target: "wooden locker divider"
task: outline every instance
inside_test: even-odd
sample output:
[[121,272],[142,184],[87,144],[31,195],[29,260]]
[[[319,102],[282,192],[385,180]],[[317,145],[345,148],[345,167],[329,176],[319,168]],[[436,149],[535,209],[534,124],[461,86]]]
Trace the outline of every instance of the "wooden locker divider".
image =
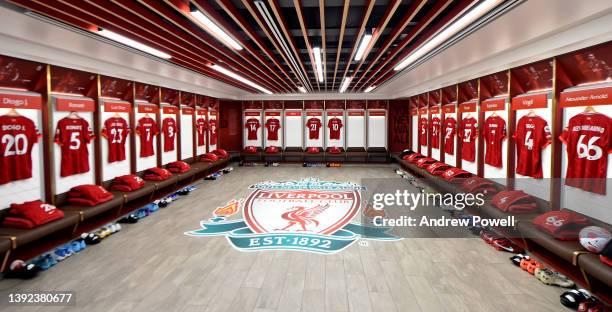
[[553,57],[552,62],[552,120],[551,133],[552,137],[551,152],[552,157],[551,164],[551,191],[549,200],[552,210],[560,210],[561,206],[561,182],[562,170],[561,166],[562,160],[562,144],[559,139],[563,129],[563,111],[559,106],[559,99],[561,91],[560,83],[557,75],[560,73],[559,68],[560,64],[557,60],[557,57]]
[[94,179],[96,185],[101,185],[102,181],[102,161],[101,156],[102,152],[101,145],[101,138],[99,134],[101,133],[101,124],[100,120],[101,112],[100,108],[101,86],[101,78],[100,74],[96,74],[96,81],[94,85],[95,91],[92,97],[94,101],[95,105],[95,109],[93,112],[93,130],[96,137],[93,145],[94,149]]
[[132,105],[130,115],[130,125],[131,127],[129,136],[130,144],[130,150],[129,152],[131,173],[134,174],[137,172],[136,160],[137,162],[136,153],[136,114],[137,110],[136,97],[136,83],[132,83],[132,97],[130,101]]
[[44,92],[40,92],[43,98],[43,103],[47,103],[42,108],[42,125],[43,157],[44,155],[43,164],[46,175],[44,173],[45,195],[45,201],[51,204],[55,204],[55,171],[54,164],[53,141],[53,127],[50,123],[52,116],[51,80],[51,65],[47,64],[46,67]]

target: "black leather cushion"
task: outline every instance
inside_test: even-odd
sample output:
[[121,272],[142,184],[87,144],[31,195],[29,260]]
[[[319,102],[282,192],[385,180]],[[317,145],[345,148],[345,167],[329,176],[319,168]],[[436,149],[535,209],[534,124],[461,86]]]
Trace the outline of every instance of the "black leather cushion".
[[612,288],[612,267],[609,266],[600,261],[599,255],[589,253],[587,254],[581,254],[578,258],[578,263],[579,267],[583,269],[587,273],[597,279],[605,283]]
[[82,212],[83,216],[83,220],[85,220],[98,215],[105,212],[121,206],[124,200],[121,194],[113,194],[116,196],[111,200],[92,207],[87,206],[75,205],[71,204],[64,206],[60,207],[61,210],[67,212],[78,212],[76,213]]
[[74,227],[79,222],[79,214],[74,212],[65,212],[64,218],[42,225],[33,229],[22,229],[0,228],[0,236],[9,236],[16,237],[16,241],[17,247],[22,246],[46,236],[65,229]]

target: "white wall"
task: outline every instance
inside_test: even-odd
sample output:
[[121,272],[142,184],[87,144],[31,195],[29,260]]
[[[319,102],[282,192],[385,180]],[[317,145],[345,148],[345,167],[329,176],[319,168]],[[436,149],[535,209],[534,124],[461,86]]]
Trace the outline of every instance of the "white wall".
[[[386,111],[378,110],[368,110],[367,131],[368,134],[367,139],[367,144],[368,148],[373,147],[387,147],[387,126]],[[372,116],[379,112],[385,112],[385,116]]]
[[418,127],[419,119],[419,115],[413,115],[415,116],[411,116],[411,126],[412,146],[412,150],[416,152],[418,149],[419,144],[418,140],[419,136],[419,131]]
[[180,115],[181,125],[180,131],[181,135],[180,145],[181,147],[181,159],[183,160],[194,156],[193,153],[193,146],[194,130],[195,132],[194,125],[194,118],[193,120],[194,115],[183,114],[182,109],[187,106],[182,106]]
[[[304,113],[302,110],[285,110],[284,122],[283,124],[284,128],[283,133],[285,138],[284,145],[286,147],[303,147],[305,120],[307,120],[303,117]],[[293,113],[300,113],[300,116],[289,116]]]

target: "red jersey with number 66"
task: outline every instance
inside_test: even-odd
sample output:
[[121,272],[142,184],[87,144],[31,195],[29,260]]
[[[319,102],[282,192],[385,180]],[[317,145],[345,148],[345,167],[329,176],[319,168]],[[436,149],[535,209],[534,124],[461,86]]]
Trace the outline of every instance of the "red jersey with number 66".
[[546,120],[538,116],[532,116],[526,115],[519,119],[516,130],[513,136],[516,140],[517,162],[516,169],[516,173],[535,178],[543,178],[541,160],[541,150],[551,143],[551,135],[549,127]]
[[612,129],[612,119],[600,113],[582,113],[575,116],[570,119],[567,127],[563,132],[560,138],[566,145],[568,161],[565,184],[569,186],[580,188],[586,191],[604,195],[606,194],[606,182],[608,154],[612,152],[612,139],[610,132]]
[[136,129],[137,132],[140,136],[140,157],[146,157],[153,156],[155,152],[154,151],[153,143],[155,135],[157,135],[159,131],[155,120],[149,117],[142,117],[138,122]]
[[0,119],[0,184],[4,184],[13,181],[27,179],[32,177],[32,164],[31,153],[33,145],[37,142],[39,135],[33,121],[23,116],[14,116],[2,115]]
[[107,119],[104,123],[103,128],[101,132],[102,136],[106,138],[108,142],[108,162],[110,163],[118,161],[122,161],[126,159],[125,150],[125,145],[127,137],[129,133],[129,128],[127,122],[124,118],[118,117],[112,117]]
[[279,119],[273,118],[269,118],[266,122],[265,126],[267,130],[268,136],[268,140],[270,141],[274,141],[278,140],[278,132],[280,128],[280,123]]
[[55,142],[61,146],[61,165],[60,176],[64,177],[76,174],[84,173],[89,171],[89,158],[88,145],[94,137],[93,132],[86,120],[80,117],[76,118],[66,117],[58,121],[55,137]]

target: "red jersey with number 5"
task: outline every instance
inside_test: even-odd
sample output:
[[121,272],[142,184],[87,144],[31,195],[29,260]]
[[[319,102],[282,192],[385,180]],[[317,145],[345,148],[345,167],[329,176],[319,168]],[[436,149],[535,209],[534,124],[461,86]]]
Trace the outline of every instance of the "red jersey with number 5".
[[60,176],[64,177],[76,174],[84,173],[89,171],[89,156],[87,144],[94,138],[93,132],[86,120],[82,118],[72,118],[66,117],[58,121],[55,136],[55,142],[61,146],[61,165]]
[[461,122],[458,130],[459,136],[462,140],[462,146],[461,144],[462,152],[462,159],[471,162],[475,162],[475,141],[478,134],[478,127],[477,120],[473,117],[469,117],[467,118],[463,118]]
[[4,115],[0,117],[0,178],[0,184],[4,184],[13,181],[27,179],[32,177],[32,164],[31,153],[33,145],[37,142],[39,135],[33,121],[23,116],[12,116]]
[[432,136],[432,148],[434,148],[439,149],[440,135],[440,119],[437,117],[433,117],[431,123],[430,127],[430,131]]
[[456,130],[456,119],[451,117],[446,117],[444,121],[443,129],[444,139],[444,147],[445,153],[449,154],[450,155],[454,155],[454,146]]
[[319,118],[311,118],[307,120],[306,126],[308,127],[309,131],[309,139],[319,139],[319,134],[322,124]]
[[258,130],[260,127],[260,123],[258,119],[254,118],[250,118],[246,120],[245,127],[247,130],[247,140],[257,140],[258,134]]
[[600,113],[582,113],[575,116],[570,119],[567,127],[563,132],[560,138],[566,145],[568,161],[565,184],[569,186],[580,188],[586,191],[604,195],[606,194],[606,183],[608,154],[612,152],[612,139],[610,132],[612,129],[612,119]]
[[198,118],[196,121],[197,141],[197,146],[204,146],[205,144],[205,135],[207,128],[207,124],[205,119],[203,118]]
[[209,122],[209,128],[208,126],[209,134],[209,141],[210,145],[216,145],[217,143],[217,123],[216,119],[210,119]]
[[502,151],[503,141],[506,137],[506,123],[504,119],[496,115],[487,118],[483,126],[483,135],[486,147],[485,150],[485,164],[500,168],[502,167]]
[[104,123],[103,129],[101,131],[102,136],[106,138],[108,142],[108,162],[110,163],[118,161],[122,161],[126,159],[125,150],[125,145],[127,137],[129,133],[129,128],[126,120],[120,117],[112,117],[107,119]]
[[267,130],[268,136],[268,140],[270,141],[274,141],[278,140],[278,132],[280,128],[280,123],[279,119],[273,118],[269,118],[266,122],[265,126]]
[[428,123],[428,119],[422,116],[419,120],[419,143],[422,147],[427,145],[427,135]]
[[155,135],[157,135],[159,131],[155,120],[149,117],[142,117],[138,122],[136,129],[137,132],[140,136],[140,157],[146,157],[153,156],[155,153],[153,143]]
[[516,141],[517,160],[516,173],[535,178],[543,178],[541,160],[541,150],[551,143],[551,135],[549,127],[546,120],[538,116],[530,116],[526,115],[519,119],[516,130],[513,136]]
[[340,140],[340,131],[343,126],[342,121],[341,119],[334,117],[329,120],[327,126],[330,130],[330,134],[329,139],[332,140]]
[[162,131],[164,139],[164,146],[163,148],[164,152],[174,151],[175,147],[175,142],[177,127],[176,121],[172,118],[168,117],[162,121]]

